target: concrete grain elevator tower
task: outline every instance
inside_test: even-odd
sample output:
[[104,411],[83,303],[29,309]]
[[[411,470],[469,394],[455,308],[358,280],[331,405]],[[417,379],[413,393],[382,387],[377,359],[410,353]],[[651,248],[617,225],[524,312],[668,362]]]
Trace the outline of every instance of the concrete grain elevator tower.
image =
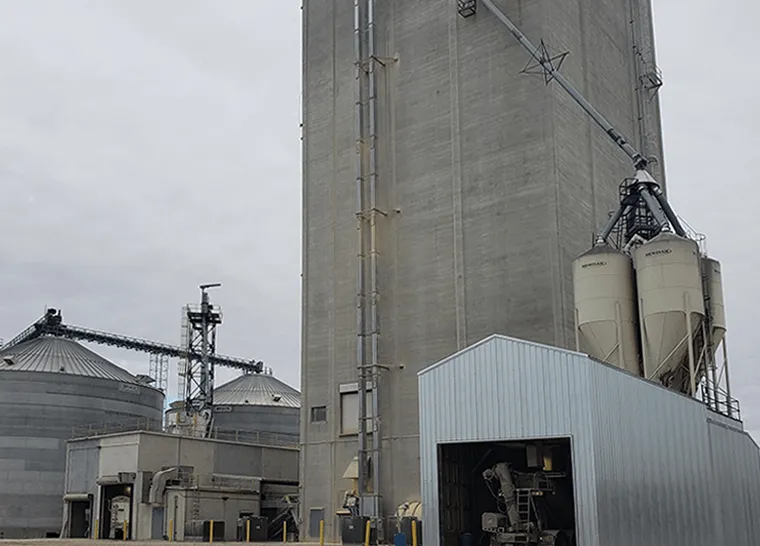
[[[630,162],[560,88],[546,83],[524,51],[485,8],[465,20],[459,10],[469,3],[454,0],[303,0],[303,309],[301,502],[304,534],[315,535],[324,517],[327,538],[338,538],[339,511],[384,517],[393,515],[402,503],[420,501],[417,382],[418,370],[493,333],[575,349],[572,263],[593,241],[592,236],[618,202],[619,185],[630,172]],[[654,57],[650,0],[498,0],[494,2],[536,43],[544,43],[568,79],[651,161],[651,171],[663,183],[663,159],[657,90],[661,84]],[[356,507],[346,490],[363,497]]]

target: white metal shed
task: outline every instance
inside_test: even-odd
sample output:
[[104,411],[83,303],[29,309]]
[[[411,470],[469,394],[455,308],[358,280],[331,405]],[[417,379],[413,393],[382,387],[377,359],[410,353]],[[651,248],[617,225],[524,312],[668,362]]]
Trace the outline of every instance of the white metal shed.
[[440,512],[453,502],[438,466],[442,445],[568,438],[571,444],[576,543],[585,546],[637,546],[664,545],[673,546],[756,545],[760,539],[760,450],[739,421],[711,412],[701,403],[581,354],[502,336],[494,335],[419,372],[420,436],[424,543],[446,546],[457,539],[451,533],[480,530],[444,528]]

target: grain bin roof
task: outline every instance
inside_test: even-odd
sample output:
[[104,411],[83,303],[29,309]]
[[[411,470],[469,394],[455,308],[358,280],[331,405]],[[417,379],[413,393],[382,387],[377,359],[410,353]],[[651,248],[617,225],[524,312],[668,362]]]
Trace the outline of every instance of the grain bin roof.
[[250,405],[300,408],[300,392],[277,379],[273,375],[265,373],[247,373],[225,384],[214,389],[214,403],[218,405]]
[[137,383],[137,378],[122,368],[76,342],[68,339],[43,336],[5,349],[0,352],[0,371],[43,372],[57,373],[113,380],[132,383]]

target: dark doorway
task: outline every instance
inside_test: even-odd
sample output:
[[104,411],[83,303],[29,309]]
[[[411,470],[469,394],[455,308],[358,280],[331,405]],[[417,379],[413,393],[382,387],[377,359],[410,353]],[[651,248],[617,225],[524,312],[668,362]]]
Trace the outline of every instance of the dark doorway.
[[164,523],[165,515],[164,507],[154,507],[152,511],[152,522],[151,539],[160,539],[164,538]]
[[570,546],[574,544],[575,516],[571,447],[570,438],[548,438],[537,440],[439,445],[438,452],[440,542],[442,546],[458,546],[463,543],[488,544],[498,535],[498,541],[505,546],[513,544],[532,545],[555,543],[559,546]]
[[70,526],[69,535],[72,538],[89,538],[91,519],[91,500],[85,501],[72,501],[69,505]]
[[101,487],[100,522],[99,538],[122,540],[131,538],[132,520],[132,484],[116,484],[114,485],[105,485]]

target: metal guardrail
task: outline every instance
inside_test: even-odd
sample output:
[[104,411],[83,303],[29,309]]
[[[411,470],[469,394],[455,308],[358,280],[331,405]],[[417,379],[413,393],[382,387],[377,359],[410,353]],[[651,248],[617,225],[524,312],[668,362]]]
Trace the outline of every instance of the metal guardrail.
[[[152,432],[170,434],[179,436],[201,438],[205,436],[182,427],[174,427],[170,430],[166,429],[160,421],[148,419],[140,419],[124,422],[105,422],[73,427],[70,438],[77,439],[121,433],[132,432]],[[216,427],[206,438],[247,444],[280,447],[299,447],[299,437],[294,435],[262,431],[238,429],[225,429]]]
[[188,489],[203,489],[210,490],[217,489],[226,491],[249,492],[260,493],[260,480],[249,476],[233,476],[217,474],[184,473],[180,472],[178,477],[177,482],[181,487]]
[[701,384],[701,400],[708,408],[722,415],[741,422],[741,408],[738,400],[729,396],[725,390],[717,387],[714,394],[706,384]]
[[141,431],[152,432],[164,432],[161,421],[149,419],[139,419],[135,420],[102,422],[84,425],[72,426],[71,439],[78,439],[96,436],[128,432],[137,432]]
[[240,443],[254,444],[283,447],[298,447],[299,443],[299,436],[265,431],[255,431],[236,429],[224,429],[214,428],[209,437],[215,439]]

